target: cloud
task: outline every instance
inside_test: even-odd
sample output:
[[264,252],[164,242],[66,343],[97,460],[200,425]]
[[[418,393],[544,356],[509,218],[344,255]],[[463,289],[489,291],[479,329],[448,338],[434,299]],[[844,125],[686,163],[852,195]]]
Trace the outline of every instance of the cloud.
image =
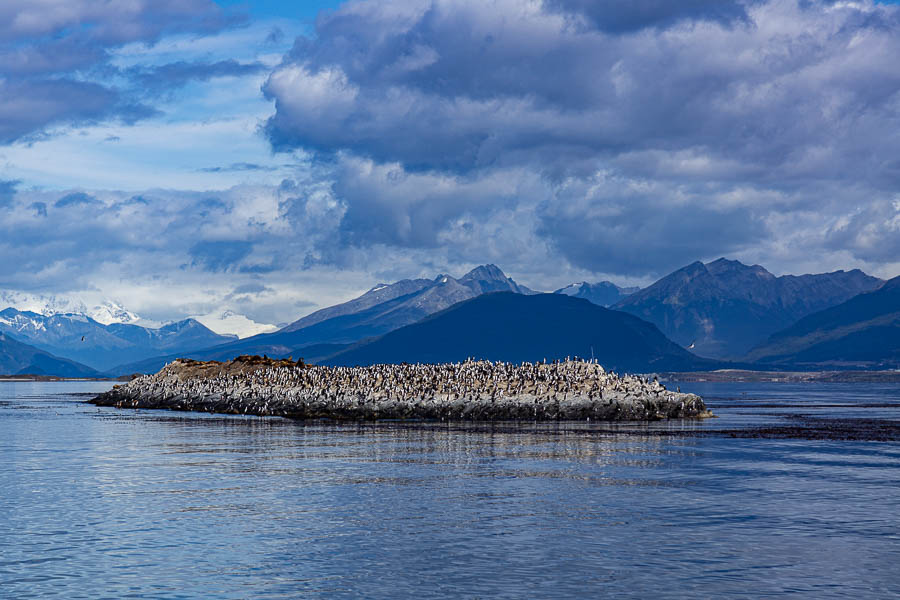
[[194,244],[188,251],[193,260],[193,265],[198,266],[210,271],[223,271],[234,270],[238,267],[239,263],[249,256],[253,249],[253,243],[245,241],[204,241]]
[[240,162],[226,166],[208,167],[199,169],[200,172],[211,173],[250,171],[276,171],[277,167],[259,165],[254,163]]
[[10,205],[16,193],[16,189],[20,181],[12,180],[13,181],[5,180],[0,180],[0,208],[2,208]]
[[[96,2],[89,0],[7,0],[0,5],[0,143],[9,143],[41,132],[55,124],[82,124],[112,119],[130,123],[156,114],[156,110],[121,88],[110,74],[109,62],[111,50],[131,42],[154,44],[161,36],[179,33],[211,33],[236,22],[210,0],[147,0]],[[213,65],[212,69],[226,70],[231,65]],[[171,73],[162,73],[173,79],[177,77],[174,66]]]
[[607,33],[629,33],[651,27],[667,28],[677,23],[709,21],[726,25],[736,23],[746,23],[750,19],[744,2],[731,0],[682,0],[678,2],[671,2],[667,0],[616,0],[604,2],[597,2],[590,0],[550,0],[544,4],[549,10],[556,10],[563,14],[580,17],[587,21],[586,25]]
[[0,81],[0,143],[10,143],[58,122],[87,123],[106,118],[116,118],[128,123],[155,114],[152,108],[139,104],[131,104],[116,91],[94,83],[61,79],[42,81]]
[[73,193],[69,193],[62,197],[54,203],[54,208],[62,208],[70,206],[97,204],[97,200],[92,196],[83,192],[75,192]]
[[254,63],[244,64],[232,59],[209,63],[196,61],[192,62],[182,61],[155,66],[138,66],[127,69],[124,74],[145,94],[153,94],[168,93],[193,81],[207,81],[214,78],[227,77],[239,77],[259,73],[265,68],[261,63]]
[[711,254],[735,255],[766,242],[771,234],[763,220],[767,211],[755,196],[735,202],[719,196],[715,190],[706,190],[701,195],[688,189],[620,179],[613,175],[599,175],[588,180],[573,180],[560,187],[553,199],[542,204],[538,210],[538,232],[572,264],[593,271],[622,275],[667,272]]
[[46,203],[42,202],[35,202],[28,205],[29,208],[33,210],[36,217],[45,218],[48,216],[47,207]]
[[[756,4],[690,2],[660,13],[657,2],[628,3],[638,14],[670,15],[656,27],[612,36],[595,27],[576,27],[555,7],[514,0],[492,3],[439,1],[428,3],[409,1],[394,3],[352,3],[319,20],[315,38],[300,38],[284,63],[272,73],[264,89],[278,109],[266,126],[274,148],[304,147],[329,152],[348,150],[384,162],[396,161],[413,168],[465,171],[484,167],[525,164],[572,172],[636,150],[671,152],[691,150],[765,169],[775,177],[810,177],[803,168],[824,155],[845,173],[869,162],[865,142],[895,114],[900,75],[891,65],[900,48],[900,23],[896,7],[846,3],[832,7],[778,1]],[[603,14],[625,16],[625,3],[603,3]],[[878,139],[896,152],[896,142],[881,134]],[[712,18],[724,11],[740,19]]]
[[[300,38],[262,88],[277,108],[264,129],[274,150],[304,149],[329,166],[330,193],[343,208],[338,237],[343,249],[383,246],[445,257],[500,252],[501,243],[488,244],[470,232],[498,231],[495,220],[514,213],[525,221],[506,227],[545,251],[542,261],[562,260],[575,269],[632,276],[655,276],[693,260],[724,255],[769,255],[788,265],[786,239],[809,252],[813,239],[835,261],[863,261],[871,265],[891,265],[890,258],[836,233],[827,241],[814,229],[847,219],[848,207],[873,206],[900,183],[900,139],[892,134],[900,114],[900,73],[893,67],[900,52],[900,9],[891,5],[777,0],[663,2],[659,0],[608,2],[499,0],[495,2],[405,0],[391,3],[353,2],[317,19],[315,35]],[[782,228],[788,220],[804,232],[787,236]],[[501,236],[510,254],[520,249],[513,239]],[[859,212],[860,223],[882,212]]]
[[213,1],[207,0],[140,0],[128,1],[114,0],[110,2],[98,3],[93,0],[44,0],[38,3],[31,0],[6,0],[0,7],[0,37],[5,40],[29,40],[42,36],[67,36],[86,29],[90,38],[107,45],[136,41],[152,42],[164,33],[210,31],[218,30],[227,23],[228,19]]
[[891,197],[880,198],[866,206],[859,207],[833,223],[826,233],[826,246],[832,250],[850,250],[854,255],[869,261],[880,263],[885,262],[889,263],[898,261],[900,256],[900,196],[895,195]]

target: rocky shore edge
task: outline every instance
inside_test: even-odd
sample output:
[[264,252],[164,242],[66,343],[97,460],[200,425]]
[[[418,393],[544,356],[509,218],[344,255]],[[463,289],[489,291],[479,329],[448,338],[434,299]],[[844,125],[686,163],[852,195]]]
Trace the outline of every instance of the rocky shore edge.
[[649,421],[670,418],[702,418],[712,416],[698,395],[669,391],[655,379],[609,372],[594,362],[576,360],[515,364],[475,360],[449,364],[408,364],[361,367],[324,367],[254,356],[241,356],[230,362],[175,360],[157,373],[136,378],[90,400],[92,404],[119,408],[158,409],[282,417],[293,419],[327,419],[357,421],[392,420],[489,421],[505,420],[522,421],[590,420],[605,421]]

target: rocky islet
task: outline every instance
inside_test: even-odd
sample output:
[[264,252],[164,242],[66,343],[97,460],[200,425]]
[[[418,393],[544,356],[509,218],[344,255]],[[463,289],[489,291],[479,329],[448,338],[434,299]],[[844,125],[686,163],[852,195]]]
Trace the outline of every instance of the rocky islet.
[[399,419],[484,421],[499,420],[643,420],[707,417],[711,415],[698,395],[670,391],[654,378],[608,372],[595,362],[578,360],[515,364],[475,360],[446,364],[386,364],[363,367],[334,367],[310,366],[286,361],[244,356],[225,363],[178,359],[153,375],[138,377],[91,400],[95,405],[125,408],[164,409],[309,419],[366,420]]

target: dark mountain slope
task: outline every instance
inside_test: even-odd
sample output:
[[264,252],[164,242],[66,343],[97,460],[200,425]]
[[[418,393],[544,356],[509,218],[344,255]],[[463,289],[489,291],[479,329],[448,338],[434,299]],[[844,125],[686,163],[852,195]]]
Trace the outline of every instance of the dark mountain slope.
[[37,348],[21,342],[6,334],[0,333],[0,374],[7,375],[25,374],[46,375],[77,378],[82,377],[97,377],[101,374],[93,369],[77,362],[54,356]]
[[811,313],[841,303],[858,294],[877,289],[883,282],[858,270],[844,271],[814,275],[776,277],[759,265],[748,266],[736,261],[720,259],[708,264],[696,262],[674,272],[648,287],[620,301],[613,308],[631,313],[655,324],[672,340],[686,347],[694,343],[694,352],[700,355],[720,358],[740,356],[775,332],[788,326]]
[[843,303],[805,317],[793,325],[772,335],[766,342],[756,347],[748,354],[747,359],[765,364],[777,363],[812,367],[821,366],[850,365],[867,367],[896,368],[900,365],[900,276],[888,281],[878,290],[858,295]]
[[715,368],[716,362],[696,357],[669,340],[653,325],[627,314],[602,308],[585,300],[558,294],[525,295],[510,293],[491,293],[457,304],[418,323],[406,326],[374,340],[357,345],[324,360],[324,364],[345,365],[410,362],[453,362],[473,358],[516,362],[560,359],[568,356],[591,357],[592,353],[607,369],[632,371],[681,370]]

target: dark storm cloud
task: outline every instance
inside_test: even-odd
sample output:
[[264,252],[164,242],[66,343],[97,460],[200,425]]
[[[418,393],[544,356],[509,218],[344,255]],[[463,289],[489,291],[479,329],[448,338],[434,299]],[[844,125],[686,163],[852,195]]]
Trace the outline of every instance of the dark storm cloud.
[[[130,42],[154,43],[163,35],[185,32],[213,32],[233,23],[212,0],[112,0],[108,2],[96,2],[92,0],[50,0],[39,2],[28,0],[7,0],[0,4],[0,143],[8,143],[38,134],[48,126],[65,123],[80,124],[105,119],[118,119],[128,123],[156,114],[155,110],[108,82],[110,50]],[[227,70],[228,65],[217,65],[218,70]],[[162,73],[172,78],[177,78],[175,73]]]

